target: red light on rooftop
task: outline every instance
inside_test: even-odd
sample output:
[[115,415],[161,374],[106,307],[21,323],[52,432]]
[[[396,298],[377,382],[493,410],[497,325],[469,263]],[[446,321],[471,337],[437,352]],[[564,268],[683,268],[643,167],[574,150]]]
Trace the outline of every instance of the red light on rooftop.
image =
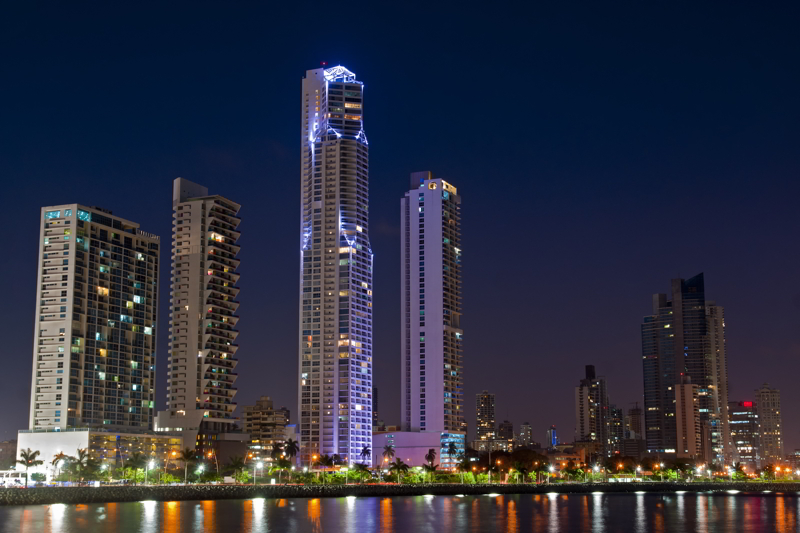
[[753,406],[753,402],[751,401],[743,401],[742,404],[743,407],[751,407]]

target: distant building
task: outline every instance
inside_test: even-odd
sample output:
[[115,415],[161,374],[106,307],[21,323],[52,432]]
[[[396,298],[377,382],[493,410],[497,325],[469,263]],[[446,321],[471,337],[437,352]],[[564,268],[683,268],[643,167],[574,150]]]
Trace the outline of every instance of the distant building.
[[623,410],[614,405],[610,405],[607,425],[608,429],[608,439],[606,449],[608,455],[617,454],[621,453],[622,445],[622,441],[624,438],[624,421]]
[[643,438],[644,434],[642,430],[642,411],[637,402],[634,407],[629,409],[625,419],[625,438],[630,439]]
[[763,464],[780,464],[783,459],[782,423],[780,391],[770,387],[768,383],[764,383],[761,388],[755,391],[755,400],[759,422],[760,445],[760,453]]
[[513,441],[514,434],[513,423],[507,420],[505,420],[498,425],[497,438],[501,440]]
[[6,470],[15,468],[17,458],[16,454],[17,450],[17,440],[8,440],[6,441],[0,441],[0,470]]
[[752,472],[761,467],[760,448],[759,419],[754,401],[730,401],[728,410],[729,418],[730,435],[733,453],[732,462],[736,464],[740,462]]
[[470,447],[479,452],[486,452],[490,451],[492,452],[501,451],[508,452],[513,449],[513,445],[509,441],[497,439],[492,440],[475,440],[470,442]]
[[476,427],[478,440],[492,440],[496,438],[495,425],[495,395],[485,390],[477,395],[476,404]]
[[632,457],[638,461],[645,457],[647,453],[645,440],[641,438],[627,438],[623,440],[621,454],[625,457]]
[[602,453],[606,450],[608,439],[608,410],[609,404],[605,377],[596,377],[594,365],[585,365],[585,377],[575,389],[575,414],[576,420],[575,441],[595,441],[601,443]]
[[557,435],[557,430],[555,425],[551,425],[551,427],[547,430],[546,435],[545,444],[544,442],[546,448],[554,448],[559,445],[559,441]]
[[243,406],[242,411],[243,427],[244,433],[249,434],[249,448],[255,457],[271,460],[271,453],[274,446],[284,444],[286,437],[286,427],[289,423],[290,417],[289,409],[283,407],[275,409],[270,396],[261,396],[255,405]]
[[675,405],[673,387],[681,381],[681,374],[689,375],[692,384],[697,386],[699,410],[702,426],[709,435],[710,461],[723,465],[730,454],[727,421],[727,393],[728,387],[724,317],[724,309],[705,298],[704,277],[702,273],[688,279],[672,279],[670,300],[666,294],[654,294],[652,302],[652,314],[645,317],[641,326],[643,365],[645,430],[648,451],[652,453],[674,453],[678,449]]
[[532,430],[531,423],[525,422],[520,425],[520,431],[518,441],[519,446],[524,447],[530,447],[533,445]]
[[691,383],[689,376],[684,376],[682,382],[674,385],[677,457],[705,460],[703,452],[703,436],[699,410],[698,386]]

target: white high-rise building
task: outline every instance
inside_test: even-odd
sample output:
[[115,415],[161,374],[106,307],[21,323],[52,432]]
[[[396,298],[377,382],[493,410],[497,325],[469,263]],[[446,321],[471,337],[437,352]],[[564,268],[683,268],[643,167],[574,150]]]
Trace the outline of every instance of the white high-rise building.
[[780,391],[771,387],[768,383],[764,383],[761,388],[755,391],[755,400],[759,427],[760,445],[760,456],[763,464],[779,464],[784,460],[783,449],[781,404]]
[[30,415],[30,429],[56,431],[71,428],[103,428],[114,431],[147,431],[153,424],[156,353],[156,332],[158,301],[159,237],[140,230],[138,224],[115,216],[108,210],[75,204],[43,207],[41,211],[37,288],[37,311],[34,339]]
[[370,462],[363,451],[372,445],[372,276],[373,256],[369,242],[368,209],[368,143],[363,127],[363,84],[346,68],[339,66],[307,71],[302,81],[301,106],[301,196],[299,356],[298,413],[302,461],[307,463],[317,454],[337,455],[347,462]]
[[401,200],[401,419],[405,431],[465,432],[466,428],[464,413],[461,313],[461,258],[460,197],[455,187],[441,179],[435,179],[430,171],[411,173],[410,189]]
[[193,439],[197,449],[211,448],[218,435],[232,429],[235,422],[236,368],[237,311],[239,252],[238,214],[240,205],[219,195],[209,195],[207,188],[182,178],[173,181],[173,227],[169,357],[167,387],[167,409],[158,413],[157,431],[184,431],[184,446],[191,447]]

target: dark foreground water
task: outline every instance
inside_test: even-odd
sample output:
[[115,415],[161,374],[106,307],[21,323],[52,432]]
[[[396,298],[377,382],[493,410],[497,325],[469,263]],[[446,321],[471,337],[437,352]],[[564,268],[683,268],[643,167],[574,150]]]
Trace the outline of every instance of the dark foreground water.
[[798,494],[678,494],[596,494],[578,495],[435,496],[372,498],[241,500],[120,503],[81,505],[20,506],[0,508],[0,532],[68,533],[184,532],[232,533],[239,532],[328,532],[435,533],[451,531],[489,532],[682,532],[785,531],[800,532],[798,517]]

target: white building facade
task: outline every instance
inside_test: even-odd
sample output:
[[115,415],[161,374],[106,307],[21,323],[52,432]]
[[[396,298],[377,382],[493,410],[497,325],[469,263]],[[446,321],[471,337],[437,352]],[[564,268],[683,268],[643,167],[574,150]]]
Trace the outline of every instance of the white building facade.
[[347,68],[338,66],[307,71],[302,83],[301,106],[301,210],[298,371],[299,375],[298,404],[301,461],[308,463],[313,455],[336,455],[348,462],[361,462],[364,449],[372,446],[372,274],[373,256],[369,239],[368,210],[368,142],[363,128],[364,86]]
[[466,432],[464,412],[461,309],[461,258],[460,197],[455,187],[427,171],[412,173],[410,189],[401,200],[401,421],[405,431]]
[[173,227],[169,357],[167,387],[167,410],[159,412],[156,427],[158,431],[182,431],[186,447],[194,445],[199,449],[211,447],[218,436],[231,430],[236,421],[235,410],[237,351],[238,294],[239,240],[239,204],[218,195],[208,195],[208,188],[178,177],[173,183]]

